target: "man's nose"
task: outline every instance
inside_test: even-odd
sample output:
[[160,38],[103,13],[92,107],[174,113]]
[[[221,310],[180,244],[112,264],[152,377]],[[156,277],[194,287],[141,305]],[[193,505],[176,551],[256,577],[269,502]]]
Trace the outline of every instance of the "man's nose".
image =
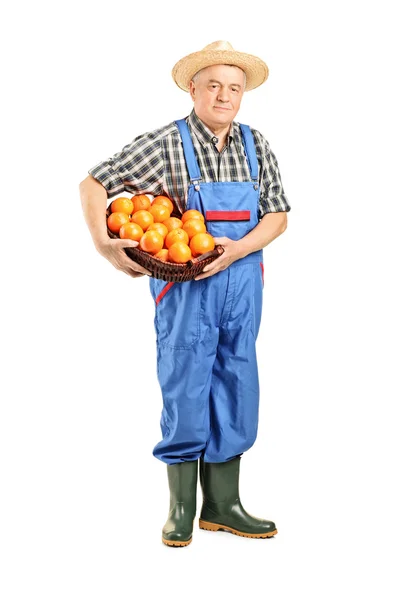
[[229,100],[228,89],[224,87],[221,87],[219,91],[218,98],[219,101],[224,102],[230,101]]

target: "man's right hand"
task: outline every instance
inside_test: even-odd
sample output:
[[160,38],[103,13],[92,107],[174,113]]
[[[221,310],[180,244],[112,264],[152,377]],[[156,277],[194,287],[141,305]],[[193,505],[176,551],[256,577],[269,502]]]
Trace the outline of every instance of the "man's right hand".
[[152,273],[128,257],[123,248],[131,247],[135,247],[139,245],[139,243],[135,241],[127,239],[114,239],[110,238],[110,239],[97,245],[98,252],[110,262],[116,269],[124,272],[134,278],[146,275],[152,276]]

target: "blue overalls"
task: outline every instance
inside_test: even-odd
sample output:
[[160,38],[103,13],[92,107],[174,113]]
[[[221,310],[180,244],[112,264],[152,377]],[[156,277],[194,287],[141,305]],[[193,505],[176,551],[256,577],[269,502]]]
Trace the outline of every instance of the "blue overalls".
[[[163,399],[161,422],[162,439],[153,450],[153,456],[168,464],[197,460],[201,455],[205,462],[226,462],[248,450],[254,443],[257,435],[259,400],[259,385],[256,354],[256,341],[261,319],[263,287],[263,251],[259,250],[231,264],[228,268],[202,280],[176,283],[150,278],[150,289],[155,305],[155,327],[157,339],[157,373]],[[182,139],[185,158],[191,182],[188,192],[187,209],[196,209],[204,215],[208,232],[215,237],[225,236],[238,241],[258,224],[258,165],[252,133],[248,126],[240,125],[252,181],[203,183],[186,120],[178,120],[177,124]]]

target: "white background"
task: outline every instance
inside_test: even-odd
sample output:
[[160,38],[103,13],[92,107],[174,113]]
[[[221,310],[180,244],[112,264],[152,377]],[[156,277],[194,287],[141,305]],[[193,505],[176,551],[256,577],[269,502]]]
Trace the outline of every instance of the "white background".
[[[20,3],[6,16],[2,38],[3,79],[2,116],[2,372],[0,501],[1,595],[2,599],[83,599],[265,597],[276,599],[399,598],[398,565],[399,522],[398,463],[399,344],[398,245],[399,198],[398,35],[393,2],[283,2],[246,3],[144,3],[140,2]],[[176,61],[218,39],[228,39],[237,49],[262,57],[271,69],[267,83],[245,95],[237,120],[253,125],[267,137],[277,158],[290,207],[287,232],[265,249],[265,287],[263,319],[258,344],[262,396],[258,440],[242,458],[241,495],[248,512],[275,521],[280,533],[272,540],[254,540],[198,530],[196,519],[193,544],[184,549],[170,549],[161,544],[161,530],[168,513],[167,467],[151,455],[160,435],[161,395],[157,384],[153,307],[146,278],[134,280],[116,270],[96,252],[82,214],[78,187],[90,167],[114,154],[136,136],[189,114],[191,98],[176,87],[169,73]]]

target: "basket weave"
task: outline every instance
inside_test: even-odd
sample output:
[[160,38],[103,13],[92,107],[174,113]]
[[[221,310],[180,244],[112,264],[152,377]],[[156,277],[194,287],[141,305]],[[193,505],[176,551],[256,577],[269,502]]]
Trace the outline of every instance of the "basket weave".
[[[217,245],[213,250],[189,261],[185,264],[179,264],[163,261],[153,256],[137,247],[128,247],[124,249],[128,257],[152,273],[152,277],[169,282],[182,282],[191,280],[201,273],[204,267],[212,262],[224,252],[223,246]],[[120,239],[119,236],[110,231],[107,226],[108,234],[110,238]],[[106,220],[111,213],[111,205],[109,205],[106,212]],[[170,215],[180,218],[180,214],[173,213]]]

